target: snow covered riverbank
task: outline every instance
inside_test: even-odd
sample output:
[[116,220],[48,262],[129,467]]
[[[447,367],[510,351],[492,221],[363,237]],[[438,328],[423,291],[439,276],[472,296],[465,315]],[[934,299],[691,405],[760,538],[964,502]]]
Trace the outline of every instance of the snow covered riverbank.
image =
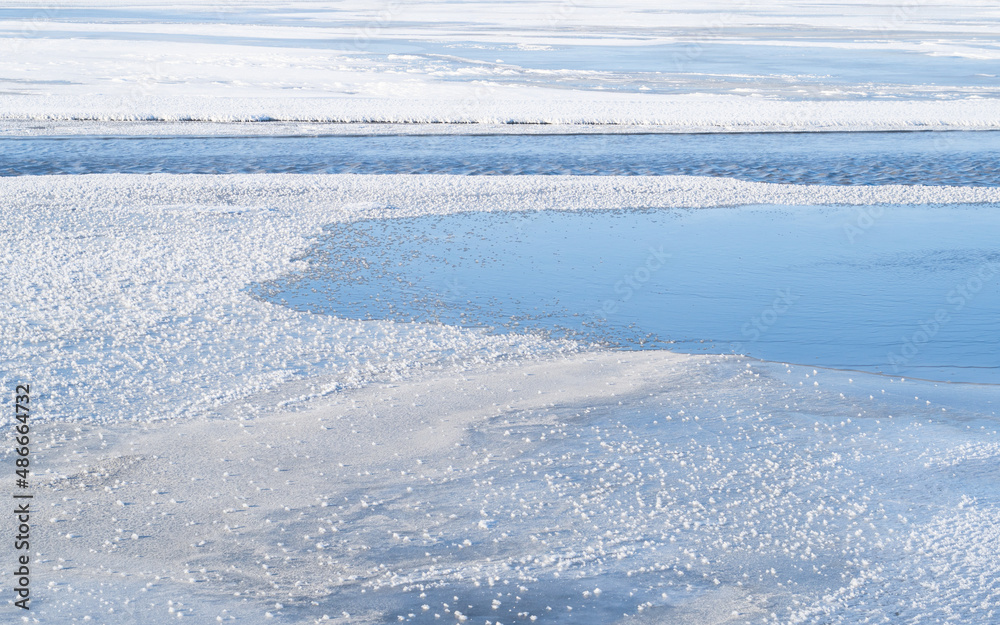
[[[293,99],[166,96],[129,101],[116,96],[46,97],[0,95],[0,120],[42,123],[78,121],[92,125],[96,122],[306,122],[346,124],[339,132],[355,132],[353,124],[461,124],[463,131],[500,125],[609,126],[611,131],[642,129],[665,132],[883,131],[930,130],[1000,130],[1000,105],[997,100],[875,102],[871,101],[833,102],[759,100],[740,96],[624,96],[601,93],[540,93],[533,88],[509,89],[516,93],[476,96],[461,89],[444,88],[432,99],[406,98],[374,99],[336,98]],[[229,132],[222,126],[201,125],[200,130]]]
[[167,9],[141,3],[115,8],[87,0],[54,2],[23,1],[0,9],[0,121],[255,121],[370,123],[553,124],[602,124],[691,131],[1000,129],[997,15],[989,6],[974,2],[926,3],[872,2],[842,11],[818,1],[758,5],[724,2],[701,3],[695,10],[682,4],[638,2],[612,6],[588,0],[551,0],[513,6],[497,2],[425,3],[340,2],[334,7],[294,0],[264,5],[246,2],[203,3],[186,0]]

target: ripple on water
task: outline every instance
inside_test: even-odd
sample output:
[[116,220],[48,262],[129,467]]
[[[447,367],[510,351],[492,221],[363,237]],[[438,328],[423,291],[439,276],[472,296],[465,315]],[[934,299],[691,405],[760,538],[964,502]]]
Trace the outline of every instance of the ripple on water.
[[800,133],[728,134],[431,136],[307,137],[122,137],[0,138],[0,176],[109,173],[313,173],[507,175],[698,175],[777,183],[848,185],[905,184],[993,186],[1000,185],[1000,132],[931,132],[923,133]]

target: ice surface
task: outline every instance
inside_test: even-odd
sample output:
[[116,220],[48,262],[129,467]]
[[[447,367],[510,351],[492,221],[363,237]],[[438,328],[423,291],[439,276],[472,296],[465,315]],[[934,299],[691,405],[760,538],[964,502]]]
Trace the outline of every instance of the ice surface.
[[949,618],[986,623],[997,617],[997,498],[992,469],[999,456],[995,387],[955,387],[751,362],[737,358],[598,352],[541,362],[465,368],[461,375],[428,372],[405,381],[341,393],[296,414],[262,416],[248,422],[187,420],[136,426],[43,427],[38,464],[45,467],[45,522],[38,527],[37,618],[66,623],[70,617],[106,623],[189,621],[384,623],[392,622],[547,623],[809,623],[914,622]]
[[253,297],[251,285],[306,268],[301,256],[326,224],[496,211],[726,208],[747,205],[811,205],[806,211],[841,210],[835,206],[936,205],[941,212],[976,203],[985,212],[1000,204],[1000,188],[779,185],[694,177],[246,175],[91,175],[0,178],[2,326],[2,386],[29,380],[38,393],[34,461],[38,516],[33,619],[50,623],[327,622],[609,623],[624,622],[784,623],[995,619],[998,536],[996,386],[947,385],[763,363],[735,356],[685,356],[662,352],[615,352],[528,335],[498,335],[443,325],[356,321],[298,312]]
[[836,7],[817,1],[766,4],[629,2],[626,6],[588,1],[401,3],[340,2],[335,6],[307,2],[203,4],[187,0],[169,7],[132,5],[128,8],[65,0],[57,3],[23,2],[0,10],[0,118],[48,120],[296,120],[360,122],[573,123],[654,124],[676,129],[791,129],[1000,128],[996,63],[1000,55],[998,15],[991,5],[969,1],[901,4],[890,0]]
[[669,349],[682,352],[740,353],[767,360],[944,380],[1000,384],[994,340],[1000,303],[1000,256],[994,246],[1000,235],[1000,215],[995,206],[863,207],[762,206],[738,209],[495,213],[369,221],[331,226],[305,256],[310,267],[257,288],[269,298],[299,309],[350,318],[432,322],[518,333],[538,332],[629,349]]

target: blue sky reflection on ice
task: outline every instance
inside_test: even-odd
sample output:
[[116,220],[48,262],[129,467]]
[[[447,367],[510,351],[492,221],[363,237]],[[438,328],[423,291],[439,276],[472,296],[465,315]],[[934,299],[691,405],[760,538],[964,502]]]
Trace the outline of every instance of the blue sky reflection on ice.
[[426,321],[487,328],[500,332],[541,331],[633,349],[666,348],[683,352],[743,353],[763,359],[953,381],[1000,382],[996,359],[997,313],[1000,308],[1000,252],[996,247],[1000,218],[993,206],[935,207],[875,207],[760,207],[684,210],[462,214],[443,217],[371,221],[331,226],[307,255],[309,270],[262,289],[271,299],[301,309],[346,317]]

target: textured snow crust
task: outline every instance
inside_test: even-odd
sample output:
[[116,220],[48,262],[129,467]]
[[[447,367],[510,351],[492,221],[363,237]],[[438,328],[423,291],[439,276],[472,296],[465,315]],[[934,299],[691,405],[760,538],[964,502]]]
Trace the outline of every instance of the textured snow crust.
[[394,196],[390,186],[377,184],[357,197],[327,180],[290,177],[276,187],[264,178],[87,176],[4,179],[4,210],[8,233],[20,242],[4,256],[4,292],[14,294],[5,306],[7,323],[21,338],[4,355],[5,382],[18,376],[47,381],[46,400],[53,406],[42,417],[109,421],[160,418],[209,413],[235,400],[303,376],[330,375],[309,392],[323,394],[363,381],[373,373],[419,369],[425,356],[465,346],[450,356],[457,360],[489,358],[497,350],[518,354],[522,343],[537,344],[538,340],[489,337],[465,340],[466,332],[446,327],[403,327],[390,323],[341,321],[297,313],[253,298],[246,287],[296,268],[295,256],[323,223],[374,212],[379,195]]
[[5,346],[3,383],[11,384],[19,375],[46,381],[47,418],[100,421],[141,420],[213,413],[236,400],[306,377],[315,382],[308,394],[323,394],[376,377],[406,372],[422,366],[444,366],[577,348],[571,344],[551,344],[531,336],[498,336],[445,326],[343,320],[303,314],[251,297],[248,288],[301,267],[296,258],[325,223],[357,219],[412,216],[474,210],[602,209],[780,204],[786,205],[975,203],[1000,201],[1000,189],[897,186],[857,187],[778,185],[721,179],[671,176],[648,178],[514,176],[510,177],[301,175],[169,176],[96,175],[0,178],[3,237],[10,242],[0,259],[5,298],[0,319],[4,331],[21,338]]

